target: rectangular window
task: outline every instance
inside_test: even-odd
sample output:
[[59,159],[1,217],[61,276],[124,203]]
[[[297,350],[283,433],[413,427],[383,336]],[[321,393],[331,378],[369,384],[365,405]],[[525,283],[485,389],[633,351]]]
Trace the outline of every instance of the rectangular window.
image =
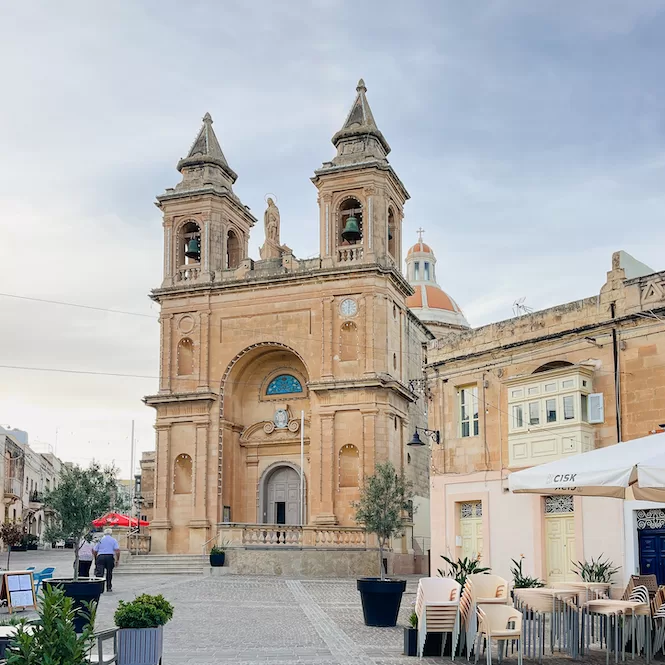
[[556,392],[557,386],[556,382],[552,383],[545,384],[544,388],[545,392]]
[[419,270],[420,266],[418,261],[414,262],[414,280],[417,281],[419,280]]
[[588,399],[586,394],[581,394],[581,420],[584,422],[588,422]]
[[566,380],[562,381],[562,388],[570,388],[574,387],[574,379],[568,379],[570,380]]
[[429,267],[430,269],[430,265],[428,262],[424,262],[424,280],[429,281],[430,277],[430,272]]
[[556,399],[547,399],[545,403],[546,407],[546,415],[548,423],[556,422],[557,418]]
[[539,394],[539,387],[537,386],[533,386],[535,387],[529,387],[528,390],[528,394],[531,395],[535,395]]
[[461,437],[477,436],[479,432],[478,387],[468,387],[459,389],[459,395],[460,433]]
[[523,405],[514,405],[513,408],[513,428],[521,428],[523,425]]
[[563,397],[563,404],[564,420],[571,420],[575,418],[574,397],[573,395]]
[[540,402],[530,402],[528,406],[529,406],[529,425],[536,425],[540,424]]
[[604,423],[604,410],[603,393],[593,393],[588,396],[588,408],[589,414],[588,423]]
[[522,397],[523,393],[523,391],[522,389],[518,389],[516,390],[512,390],[511,395],[512,398],[517,398]]

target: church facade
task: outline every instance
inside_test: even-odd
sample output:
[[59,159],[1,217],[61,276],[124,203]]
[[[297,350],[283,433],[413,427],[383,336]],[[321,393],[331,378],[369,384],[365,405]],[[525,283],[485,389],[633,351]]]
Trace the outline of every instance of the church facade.
[[[435,336],[406,305],[414,290],[401,271],[403,210],[409,194],[386,158],[391,149],[374,120],[361,79],[349,116],[332,140],[337,154],[315,171],[312,181],[318,192],[320,257],[298,260],[280,236],[280,212],[271,198],[264,216],[265,239],[258,262],[248,257],[248,236],[258,221],[232,190],[237,176],[227,163],[208,114],[189,154],[177,164],[183,180],[156,199],[164,220],[163,282],[151,295],[161,306],[160,391],[144,399],[156,412],[154,514],[150,529],[154,553],[198,553],[220,533],[241,529],[238,544],[265,542],[270,525],[278,525],[276,542],[292,531],[293,545],[307,545],[303,529],[313,532],[311,546],[361,544],[351,502],[358,499],[364,476],[372,474],[376,463],[389,460],[413,481],[422,533],[429,528],[429,446],[414,450],[406,446],[416,426],[426,427],[426,408],[412,385],[422,378],[426,344]],[[404,540],[403,552],[412,554],[413,542]]]

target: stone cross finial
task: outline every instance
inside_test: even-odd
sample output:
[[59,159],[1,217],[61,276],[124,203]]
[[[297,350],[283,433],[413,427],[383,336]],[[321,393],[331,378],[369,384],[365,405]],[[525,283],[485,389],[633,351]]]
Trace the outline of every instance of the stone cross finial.
[[367,91],[363,78],[359,79],[356,89],[358,93],[362,91],[365,92]]
[[213,121],[211,116],[207,111],[202,120],[205,123],[213,124]]
[[421,244],[423,240],[422,235],[425,231],[421,226],[417,231],[417,232],[419,235],[419,241]]

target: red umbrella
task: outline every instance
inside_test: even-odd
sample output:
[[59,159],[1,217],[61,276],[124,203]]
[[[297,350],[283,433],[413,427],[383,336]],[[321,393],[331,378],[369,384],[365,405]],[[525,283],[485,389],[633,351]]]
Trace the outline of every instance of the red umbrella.
[[[113,527],[137,527],[137,518],[125,515],[111,512],[93,521],[92,524],[96,527],[104,527],[108,526]],[[142,520],[138,520],[138,526],[149,526],[149,522]]]

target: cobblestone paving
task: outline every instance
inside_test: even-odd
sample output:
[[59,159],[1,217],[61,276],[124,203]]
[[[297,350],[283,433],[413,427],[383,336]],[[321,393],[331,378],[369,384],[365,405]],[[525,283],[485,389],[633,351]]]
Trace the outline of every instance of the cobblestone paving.
[[[165,653],[163,665],[291,665],[400,665],[429,665],[451,661],[439,658],[409,658],[402,655],[403,630],[415,596],[415,580],[410,580],[403,599],[398,628],[369,628],[364,625],[359,597],[354,580],[302,580],[268,577],[204,577],[200,576],[122,575],[114,579],[114,593],[102,595],[97,616],[97,629],[113,626],[113,614],[120,599],[129,600],[139,593],[161,593],[175,605],[174,619],[165,627]],[[12,554],[12,569],[33,565],[39,569],[47,565],[55,565],[62,576],[71,570],[71,552]],[[545,665],[572,665],[575,661],[559,655],[544,657]],[[605,652],[595,652],[578,662],[605,664]],[[517,657],[513,654],[503,662],[516,665]],[[640,665],[645,661],[628,657],[626,662]],[[458,658],[455,662],[466,663],[466,658]]]

